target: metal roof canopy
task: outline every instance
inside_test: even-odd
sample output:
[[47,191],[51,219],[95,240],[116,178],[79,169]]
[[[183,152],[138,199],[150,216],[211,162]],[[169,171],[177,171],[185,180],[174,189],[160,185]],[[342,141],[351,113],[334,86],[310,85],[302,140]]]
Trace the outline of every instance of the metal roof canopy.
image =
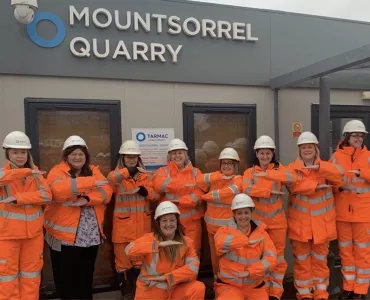
[[[329,74],[337,73],[346,78],[346,74],[351,74],[347,79],[353,78],[353,74],[358,72],[363,75],[364,69],[355,69],[356,66],[370,62],[370,44],[364,46],[332,57],[277,77],[270,79],[270,85],[274,92],[275,143],[277,144],[277,149],[279,149],[279,133],[278,90],[282,88],[291,87],[291,86],[301,84],[310,80],[319,79],[320,85],[319,130],[320,149],[321,155],[324,160],[328,160],[330,156],[330,147],[331,143],[330,136],[330,81]],[[366,82],[358,89],[370,89],[370,84]]]

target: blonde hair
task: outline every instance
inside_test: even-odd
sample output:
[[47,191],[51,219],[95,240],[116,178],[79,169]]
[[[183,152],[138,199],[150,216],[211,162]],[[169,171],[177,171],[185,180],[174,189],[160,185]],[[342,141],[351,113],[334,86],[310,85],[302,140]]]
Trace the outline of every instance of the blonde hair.
[[[117,164],[117,166],[115,166],[119,169],[122,169],[127,167],[124,162],[124,158],[125,154],[121,154],[119,157]],[[145,169],[145,167],[142,161],[140,156],[138,154],[138,160],[137,167],[139,167],[143,169]]]
[[[240,165],[238,161],[234,160],[232,160],[234,168],[234,175],[240,175]],[[220,171],[222,174],[221,169],[222,159],[221,161],[220,159]]]
[[[320,158],[320,153],[319,146],[316,144],[314,144],[315,148],[315,154],[313,162],[315,165],[315,163],[318,158]],[[298,147],[298,151],[297,155],[300,160],[303,161],[303,159],[300,152],[301,152],[300,149],[300,144]]]
[[[29,168],[33,170],[36,170],[36,166],[35,166],[33,158],[29,150],[27,150],[27,160],[24,166],[24,168]],[[12,148],[8,148],[6,149],[5,150],[5,156],[7,161],[12,169],[19,169],[19,167],[17,165],[10,161],[8,151]],[[32,174],[36,182],[37,187],[39,190],[40,186],[40,183],[39,174]],[[10,196],[12,195],[8,195],[6,196]]]
[[[162,248],[160,248],[160,252],[159,250],[160,255],[165,255],[165,257],[171,261],[171,265],[175,262],[180,253],[181,246],[173,245],[175,246],[169,246]],[[186,245],[185,234],[184,236],[183,228],[178,215],[176,215],[177,224],[177,228],[173,240],[176,241],[183,243],[183,245]],[[161,215],[154,223],[153,230],[152,230],[156,238],[160,241],[164,241],[165,237],[161,231],[159,222],[162,216]]]
[[[185,156],[184,167],[185,167],[190,163],[191,163],[189,156],[187,151],[183,149],[177,149],[180,150],[181,150],[185,152]],[[169,153],[168,151],[167,157],[167,161],[169,161],[170,163],[171,159],[171,153],[172,151],[170,151]],[[178,151],[176,150],[172,150],[174,151]]]

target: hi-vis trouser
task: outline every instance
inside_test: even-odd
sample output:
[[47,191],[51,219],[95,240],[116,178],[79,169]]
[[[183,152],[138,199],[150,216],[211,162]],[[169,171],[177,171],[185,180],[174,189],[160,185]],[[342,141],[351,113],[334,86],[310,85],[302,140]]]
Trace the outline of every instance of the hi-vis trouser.
[[339,222],[338,220],[337,225],[339,248],[342,268],[343,282],[343,289],[347,291],[352,291],[357,294],[367,294],[370,281],[370,222]]
[[11,240],[6,240],[0,241],[0,300],[39,300],[39,291],[41,279],[41,272],[43,265],[43,253],[44,239],[43,234],[41,234],[29,239]]

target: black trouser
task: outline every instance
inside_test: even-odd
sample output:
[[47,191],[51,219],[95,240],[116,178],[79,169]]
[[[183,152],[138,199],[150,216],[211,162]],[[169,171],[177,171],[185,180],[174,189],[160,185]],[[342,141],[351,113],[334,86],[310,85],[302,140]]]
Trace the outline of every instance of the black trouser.
[[71,246],[63,246],[62,244],[61,252],[50,249],[53,274],[55,284],[58,296],[62,299],[92,299],[92,292],[94,268],[98,250],[98,246],[87,247],[87,248]]

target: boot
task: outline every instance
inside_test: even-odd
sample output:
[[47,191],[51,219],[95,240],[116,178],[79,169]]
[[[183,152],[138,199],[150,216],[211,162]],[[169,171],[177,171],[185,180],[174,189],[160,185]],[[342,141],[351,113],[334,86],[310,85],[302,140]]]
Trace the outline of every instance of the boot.
[[133,267],[130,271],[129,280],[131,281],[132,287],[132,291],[134,298],[135,296],[136,290],[136,286],[137,278],[139,277],[140,273],[140,268]]
[[353,297],[352,299],[355,300],[364,300],[366,299],[366,295],[360,294],[355,294],[354,292]]
[[340,300],[353,299],[354,293],[353,291],[349,291],[343,290],[341,294],[340,294],[338,299]]
[[133,300],[134,298],[132,284],[128,278],[128,273],[130,270],[119,273],[117,273],[117,278],[118,282],[122,297],[121,299],[124,300]]

